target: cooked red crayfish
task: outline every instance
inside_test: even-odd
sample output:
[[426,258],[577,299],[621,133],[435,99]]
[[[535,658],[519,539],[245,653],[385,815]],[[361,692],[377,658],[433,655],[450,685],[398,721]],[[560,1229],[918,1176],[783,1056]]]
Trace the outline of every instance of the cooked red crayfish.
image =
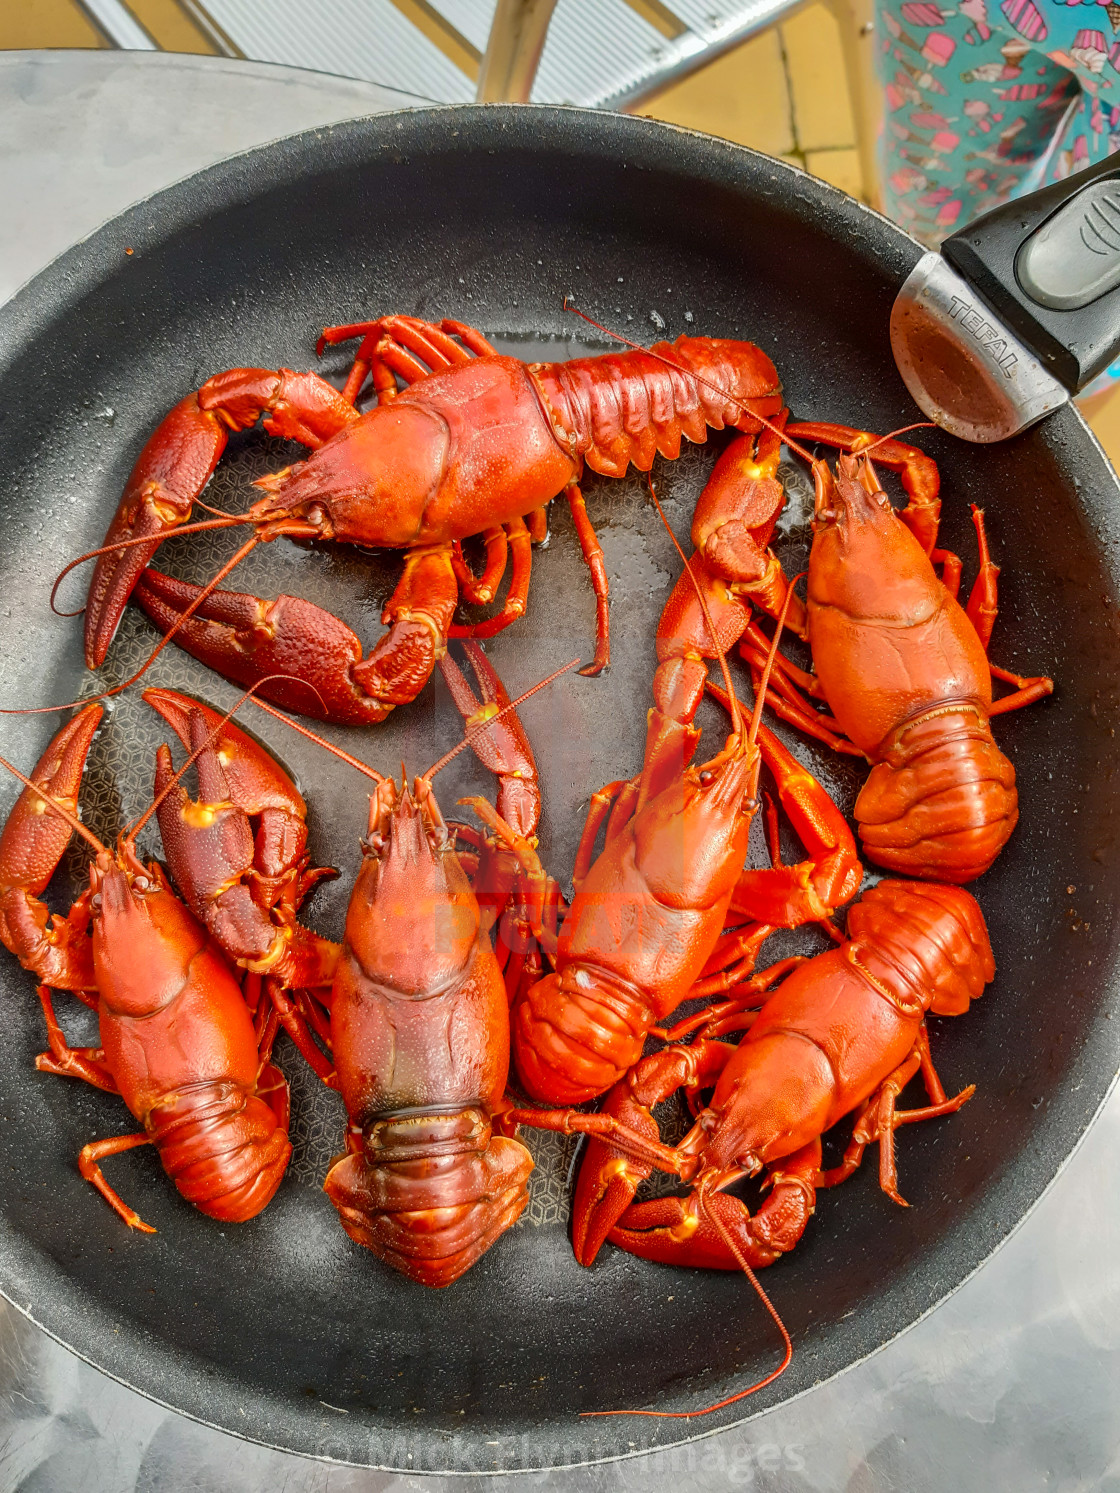
[[[995,975],[985,921],[973,896],[957,887],[883,880],[848,910],[848,938],[837,947],[799,964],[754,1013],[769,972],[730,999],[660,1034],[673,1044],[643,1060],[610,1092],[603,1109],[629,1129],[657,1139],[652,1107],[683,1087],[693,1104],[695,1124],[673,1154],[676,1164],[667,1168],[692,1185],[691,1194],[632,1204],[633,1193],[654,1168],[615,1142],[592,1139],[580,1170],[573,1207],[573,1243],[578,1260],[589,1266],[606,1238],[635,1255],[661,1262],[732,1270],[767,1266],[797,1244],[814,1209],[816,1188],[840,1182],[857,1168],[867,1143],[880,1142],[880,1184],[897,1203],[898,1195],[893,1139],[897,1126],[953,1112],[973,1094],[972,1086],[948,1098],[931,1063],[925,1014],[961,1015]],[[821,1173],[821,1134],[850,1112],[859,1111],[850,1146],[840,1167]],[[726,1188],[765,1169],[769,1194],[754,1215]],[[931,1102],[925,1108],[899,1111],[896,1097],[920,1069]],[[717,1039],[744,1026],[747,1032],[736,1047]],[[702,1109],[697,1100],[706,1089],[715,1090]],[[691,1044],[675,1040],[694,1031]]]
[[[856,452],[874,447],[874,460],[901,470],[908,506],[897,513],[881,490],[871,459],[841,455],[835,480],[823,462],[814,462],[815,524],[809,567],[806,631],[815,673],[806,674],[779,657],[769,698],[781,716],[833,746],[865,756],[874,765],[854,809],[863,848],[871,860],[898,874],[963,884],[986,872],[1006,843],[1019,817],[1014,767],[993,741],[990,719],[1051,694],[1051,679],[1019,677],[992,664],[986,654],[997,612],[997,568],[991,561],[980,508],[971,509],[982,563],[965,609],[958,602],[961,560],[936,546],[939,507],[937,467],[922,451],[895,441],[877,444],[874,435],[829,425],[788,425],[788,436],[839,445]],[[757,676],[764,661],[766,638],[751,624],[741,645]],[[993,701],[992,678],[1012,684],[1013,691]],[[819,717],[809,700],[824,701],[832,717]]]
[[[755,445],[742,436],[722,455],[695,509],[691,568],[704,594],[702,603],[687,575],[680,578],[658,624],[654,718],[658,749],[689,757],[696,741],[690,726],[707,684],[708,661],[738,641],[758,680],[769,642],[751,617],[751,603],[772,614],[786,587],[768,543],[784,500],[776,474],[782,434],[800,451],[799,441],[818,441],[874,456],[874,462],[900,473],[908,504],[897,512],[881,491],[870,459],[842,455],[835,479],[823,461],[813,462],[816,503],[806,611],[791,603],[790,626],[810,643],[815,673],[806,673],[779,656],[771,681],[769,704],[781,716],[833,748],[870,759],[874,767],[854,810],[867,857],[897,873],[964,884],[988,869],[1011,834],[1018,816],[1014,769],[992,738],[990,719],[1050,694],[1049,678],[1020,678],[990,663],[986,654],[997,612],[997,568],[991,561],[980,508],[972,508],[982,565],[965,608],[956,601],[963,569],[957,556],[937,546],[941,488],[936,464],[917,447],[841,426],[817,423],[785,423],[769,422]],[[992,701],[992,678],[1014,685],[1013,692]],[[719,646],[714,645],[702,607],[706,604]],[[824,702],[831,714],[817,713],[811,701]]]
[[155,784],[159,830],[172,877],[187,903],[232,961],[247,973],[247,994],[256,995],[258,986],[305,1058],[324,1077],[329,1068],[307,1030],[319,1026],[316,997],[330,990],[340,946],[308,929],[297,920],[301,905],[320,880],[338,875],[332,868],[310,868],[307,850],[306,804],[288,775],[266,751],[230,720],[200,702],[172,690],[153,688],[144,692],[143,699],[159,712],[193,754],[198,777],[199,800],[192,800],[174,774],[170,750],[165,744],[158,751]]
[[[748,977],[761,945],[775,929],[826,919],[835,907],[856,895],[862,876],[853,836],[826,792],[759,720],[758,703],[748,732],[733,715],[733,731],[721,753],[700,767],[685,766],[700,733],[652,711],[642,771],[634,780],[614,782],[593,795],[573,874],[574,896],[561,928],[551,973],[519,990],[513,1010],[513,1046],[517,1071],[529,1095],[552,1104],[579,1103],[607,1091],[638,1059],[649,1030],[684,1001],[726,990]],[[744,870],[762,761],[810,857],[797,865]],[[607,820],[604,850],[593,860],[594,842]],[[678,742],[685,735],[683,762]]]
[[[577,484],[584,463],[598,473],[621,476],[630,464],[647,471],[657,453],[675,459],[683,436],[702,443],[708,427],[755,431],[781,408],[778,376],[767,354],[746,341],[684,337],[651,350],[532,365],[498,354],[478,331],[447,319],[439,327],[411,317],[394,316],[325,330],[319,345],[362,338],[351,374],[341,392],[313,373],[247,368],[217,374],[169,413],[138,457],[90,584],[85,627],[87,663],[101,664],[130,594],[182,646],[226,677],[254,686],[270,675],[299,676],[319,693],[276,678],[260,686],[266,697],[304,714],[346,722],[375,722],[419,693],[451,635],[489,637],[525,611],[533,537],[545,537],[544,505],[563,492],[571,507],[597,596],[596,673],[609,661],[606,570]],[[266,492],[245,518],[261,541],[283,535],[405,550],[404,574],[382,613],[389,630],[364,660],[359,640],[345,624],[312,603],[283,595],[269,602],[238,593],[201,590],[145,568],[163,539],[185,524],[232,432],[253,427],[262,417],[265,430],[310,447],[309,459],[257,481]],[[514,563],[509,594],[499,614],[481,625],[451,627],[459,596],[478,604],[494,597],[511,550]],[[488,559],[480,579],[466,565],[460,543],[474,534],[484,538]],[[363,414],[355,404],[369,376],[378,402]]]
[[[323,1184],[349,1235],[385,1262],[427,1286],[445,1287],[464,1273],[515,1222],[525,1206],[532,1156],[515,1137],[516,1125],[536,1112],[510,1109],[505,1093],[509,1062],[508,980],[515,981],[522,965],[504,949],[505,970],[490,941],[491,928],[512,899],[519,918],[539,927],[559,895],[536,861],[534,832],[541,812],[536,770],[529,741],[496,673],[477,645],[465,645],[484,699],[481,705],[449,656],[440,663],[468,727],[467,742],[498,779],[498,810],[482,799],[466,799],[501,835],[484,838],[444,821],[430,782],[446,758],[407,787],[347,758],[375,781],[362,865],[350,899],[343,947],[329,996],[329,1026],[321,1036],[336,1065],[326,1080],[341,1090],[349,1118],[346,1153],[334,1161]],[[664,1160],[668,1152],[606,1117],[573,1115],[562,1128],[620,1135],[647,1159]],[[464,834],[474,849],[460,854],[455,841]]]
[[[86,757],[103,710],[91,703],[62,728],[47,747],[0,834],[0,939],[41,982],[39,988],[50,1048],[36,1060],[41,1071],[80,1078],[122,1098],[143,1130],[82,1147],[78,1168],[129,1225],[151,1231],[106,1182],[98,1162],[135,1146],[152,1143],[180,1193],[204,1213],[227,1222],[244,1222],[260,1212],[278,1188],[289,1158],[287,1081],[268,1059],[277,1024],[262,1009],[257,1030],[239,984],[217,943],[197,916],[175,895],[158,864],[144,865],[136,854],[135,837],[146,816],[109,851],[76,818],[77,797]],[[94,847],[89,888],[79,896],[67,917],[51,916],[40,899],[75,829]],[[51,987],[70,991],[99,1014],[100,1047],[69,1047],[53,1010]],[[205,882],[209,857],[204,834],[197,840],[187,815],[179,827],[175,858],[186,883],[196,888]],[[268,776],[264,761],[254,765],[258,776]]]
[[[446,1286],[465,1272],[518,1217],[526,1204],[532,1156],[519,1141],[493,1132],[493,1116],[503,1108],[509,1057],[508,1005],[503,974],[489,937],[501,893],[481,905],[438,805],[429,774],[416,778],[411,788],[364,767],[375,782],[362,861],[348,907],[344,940],[331,991],[323,993],[330,1025],[319,1033],[333,1057],[334,1071],[322,1075],[343,1094],[349,1120],[346,1154],[334,1161],[323,1185],[350,1236],[387,1263],[429,1286]],[[498,807],[515,836],[532,837],[540,815],[539,791],[531,748],[496,674],[479,648],[467,647],[485,701],[480,706],[450,657],[442,661],[457,703],[468,719],[469,741],[484,765],[498,775]],[[485,854],[468,853],[468,868],[478,873]]]

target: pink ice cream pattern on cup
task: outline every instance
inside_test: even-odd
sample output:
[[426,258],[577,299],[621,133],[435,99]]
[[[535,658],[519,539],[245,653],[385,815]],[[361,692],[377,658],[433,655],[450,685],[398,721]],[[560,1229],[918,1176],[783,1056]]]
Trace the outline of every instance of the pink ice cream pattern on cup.
[[999,92],[998,97],[1005,102],[1029,101],[1040,97],[1047,92],[1048,85],[1044,83],[1030,83],[1028,84],[1015,84],[1008,88]]
[[946,34],[941,32],[932,32],[926,39],[921,49],[921,56],[932,66],[943,67],[948,63],[956,49],[956,42]]
[[1090,29],[1082,29],[1076,34],[1070,55],[1093,73],[1100,73],[1108,59],[1108,47],[1102,32]]
[[944,13],[934,4],[928,3],[924,0],[908,0],[901,6],[901,14],[909,24],[922,27],[932,27],[942,25],[945,19]]
[[893,173],[889,178],[889,185],[894,192],[900,195],[924,190],[927,184],[927,178],[923,173],[912,167],[905,167]]
[[963,111],[981,131],[988,132],[991,128],[991,123],[987,117],[990,111],[987,101],[980,99],[966,99],[963,105]]
[[980,40],[987,41],[992,34],[987,24],[987,11],[986,0],[962,0],[957,10],[974,23]]
[[1041,14],[1032,0],[1002,0],[1001,12],[1015,29],[1029,41],[1037,41],[1045,39],[1048,34],[1048,28]]
[[962,209],[962,201],[958,198],[944,203],[937,213],[936,222],[939,227],[950,228],[956,224]]

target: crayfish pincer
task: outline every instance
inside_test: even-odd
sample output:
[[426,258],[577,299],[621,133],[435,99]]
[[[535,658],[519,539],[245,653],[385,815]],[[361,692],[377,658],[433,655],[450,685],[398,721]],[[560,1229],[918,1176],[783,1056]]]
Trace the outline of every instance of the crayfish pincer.
[[[49,1049],[36,1060],[40,1071],[74,1077],[121,1097],[143,1130],[84,1146],[78,1167],[128,1225],[152,1231],[106,1182],[98,1163],[109,1156],[150,1142],[182,1196],[209,1216],[228,1222],[244,1222],[262,1211],[280,1184],[290,1156],[287,1082],[268,1057],[275,1026],[257,1030],[233,970],[203,924],[175,894],[157,863],[146,865],[136,855],[135,836],[154,808],[110,851],[75,817],[82,770],[103,710],[96,704],[87,706],[55,735],[29,779],[3,762],[26,785],[0,834],[0,939],[41,982],[38,991],[46,1021]],[[67,916],[50,917],[41,897],[75,830],[92,846],[89,883]],[[69,991],[99,1013],[100,1045],[94,1049],[69,1047],[54,1011],[50,987]]]

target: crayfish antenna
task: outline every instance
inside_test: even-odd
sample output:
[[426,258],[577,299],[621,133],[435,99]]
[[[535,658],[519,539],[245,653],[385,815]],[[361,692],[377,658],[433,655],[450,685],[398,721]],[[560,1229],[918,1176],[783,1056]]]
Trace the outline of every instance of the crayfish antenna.
[[873,450],[876,446],[895,439],[899,436],[914,430],[925,428],[937,429],[936,421],[926,421],[914,422],[899,428],[877,438],[867,446],[862,448],[859,454],[865,454]]
[[776,625],[757,690],[748,736],[749,743],[753,744],[756,740],[773,666],[777,656],[779,642],[784,626],[795,585],[808,572],[801,572],[790,581]]
[[[55,578],[50,595],[51,610],[57,615],[64,617],[78,616],[85,610],[85,606],[73,611],[60,611],[55,603],[58,589],[64,579],[77,567],[91,559],[126,548],[152,543],[152,535],[142,535],[116,541],[84,553],[68,562]],[[175,531],[176,536],[232,527],[256,521],[232,515],[220,514],[218,518],[178,527]],[[212,513],[219,513],[204,504],[199,504]]]
[[[223,514],[217,518],[179,527],[175,532],[176,536],[208,530],[234,527],[249,524],[257,530],[201,589],[164,635],[137,671],[122,683],[81,700],[50,706],[0,709],[0,714],[26,714],[45,713],[73,708],[101,699],[107,699],[123,692],[140,680],[168,644],[220,585],[263,539],[259,520]],[[152,537],[148,535],[120,540],[87,553],[70,562],[59,574],[52,587],[51,606],[57,612],[54,603],[59,583],[79,564],[88,559],[131,546],[152,542]],[[293,519],[289,522],[268,524],[268,539],[284,535],[295,538],[314,538],[319,532],[312,526]],[[62,612],[58,615],[71,616],[79,614]]]
[[661,1418],[681,1418],[688,1419],[708,1415],[755,1393],[772,1383],[784,1373],[792,1360],[793,1348],[789,1333],[778,1312],[733,1238],[719,1218],[717,1212],[707,1206],[705,1189],[701,1186],[698,1195],[700,1209],[719,1233],[777,1327],[784,1344],[784,1352],[781,1362],[775,1369],[747,1388],[710,1405],[691,1411],[619,1410],[581,1412],[581,1417],[632,1415]]
[[[329,752],[375,782],[379,787],[390,781],[382,774],[310,728],[294,720],[270,704],[254,697],[252,702],[261,709]],[[485,729],[579,663],[578,657],[544,679],[477,726],[421,776],[421,781],[427,783],[461,751],[470,743],[470,737]],[[402,763],[402,785],[407,786],[406,766]],[[271,678],[288,676],[267,676]]]
[[[114,697],[128,689],[144,675],[176,633],[241,561],[262,541],[258,534],[253,534],[199,593],[162,638],[138,670],[122,683],[79,700],[48,706],[16,708],[0,708],[0,715],[20,715],[46,713],[76,708],[98,700]],[[134,541],[123,541],[107,548],[117,548]],[[211,527],[229,526],[214,522]]]
[[[253,696],[253,702],[256,706],[323,748],[372,780],[379,786],[389,781],[382,774],[310,728],[303,725],[270,704]],[[290,677],[281,675],[267,677]]]

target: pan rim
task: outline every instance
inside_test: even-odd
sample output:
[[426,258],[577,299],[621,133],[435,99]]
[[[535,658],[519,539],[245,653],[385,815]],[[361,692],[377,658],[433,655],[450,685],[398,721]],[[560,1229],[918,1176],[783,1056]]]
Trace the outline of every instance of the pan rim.
[[[883,274],[898,273],[898,284],[923,251],[916,241],[882,215],[796,167],[742,146],[648,119],[574,107],[450,105],[389,111],[285,137],[229,158],[141,200],[59,255],[0,309],[0,380],[14,356],[96,285],[130,242],[157,245],[213,212],[227,210],[288,176],[284,162],[297,155],[308,172],[348,160],[346,153],[407,128],[421,138],[425,128],[441,130],[449,116],[460,116],[474,134],[510,145],[541,121],[595,121],[600,138],[583,144],[603,149],[606,138],[687,138],[692,146],[688,174],[697,175],[702,154],[709,153],[712,181],[746,159],[755,173],[763,168],[836,214],[872,219],[891,241],[898,264],[891,268],[869,244],[863,254]],[[53,1326],[50,1312],[39,1313],[20,1287],[2,1279],[0,1293],[27,1318],[94,1368],[159,1404],[244,1440],[320,1460],[392,1471],[441,1471],[463,1476],[493,1476],[545,1467],[581,1467],[643,1455],[646,1451],[699,1441],[749,1420],[778,1403],[802,1398],[816,1383],[791,1394],[739,1402],[744,1411],[692,1434],[670,1433],[635,1448],[565,1460],[464,1468],[445,1460],[454,1438],[438,1431],[412,1427],[402,1443],[431,1451],[408,1461],[375,1461],[314,1450],[323,1443],[322,1426],[329,1426],[332,1442],[348,1439],[336,1416],[328,1421],[315,1405],[284,1404],[284,1432],[297,1426],[301,1435],[272,1440],[267,1429],[254,1433],[204,1409],[224,1382],[246,1406],[256,1406],[258,1424],[268,1424],[277,1402],[262,1391],[247,1389],[227,1373],[185,1361],[182,1352],[147,1342],[138,1331],[114,1331],[104,1307],[92,1312],[105,1320],[86,1334]],[[964,1285],[1021,1226],[1065,1169],[1117,1083],[1113,1064],[1102,1087],[1093,1077],[1103,1065],[1084,1059],[1075,1071],[1081,1079],[1075,1090],[1097,1097],[1088,1116],[1083,1102],[1076,1106],[1077,1141],[1053,1164],[1045,1146],[1037,1146],[1038,1159],[1018,1157],[1012,1168],[1045,1179],[1030,1204],[992,1245],[985,1240],[969,1270],[869,1352],[851,1359],[817,1382],[826,1383],[910,1330]],[[30,1272],[21,1258],[34,1253],[0,1215],[0,1254],[4,1272],[42,1283],[45,1272],[66,1281],[66,1273],[42,1257]],[[1064,444],[1088,434],[1088,448],[1103,458],[1101,448],[1076,407],[1068,404],[1045,421],[1045,433]],[[177,1384],[176,1400],[133,1382],[145,1366],[157,1365],[163,1357],[163,1379]],[[997,1212],[998,1196],[1009,1179],[1005,1172],[978,1208],[982,1215]],[[575,1431],[561,1438],[553,1421],[542,1428],[545,1438],[573,1447],[579,1438]],[[1040,1126],[1058,1126],[1066,1111],[1055,1103]],[[373,1420],[365,1422],[367,1442],[387,1436]],[[155,207],[160,215],[158,233],[145,218]],[[1104,460],[1114,494],[1120,494],[1120,482]],[[184,1403],[181,1392],[186,1381],[196,1393]],[[82,1301],[89,1322],[92,1302]]]

